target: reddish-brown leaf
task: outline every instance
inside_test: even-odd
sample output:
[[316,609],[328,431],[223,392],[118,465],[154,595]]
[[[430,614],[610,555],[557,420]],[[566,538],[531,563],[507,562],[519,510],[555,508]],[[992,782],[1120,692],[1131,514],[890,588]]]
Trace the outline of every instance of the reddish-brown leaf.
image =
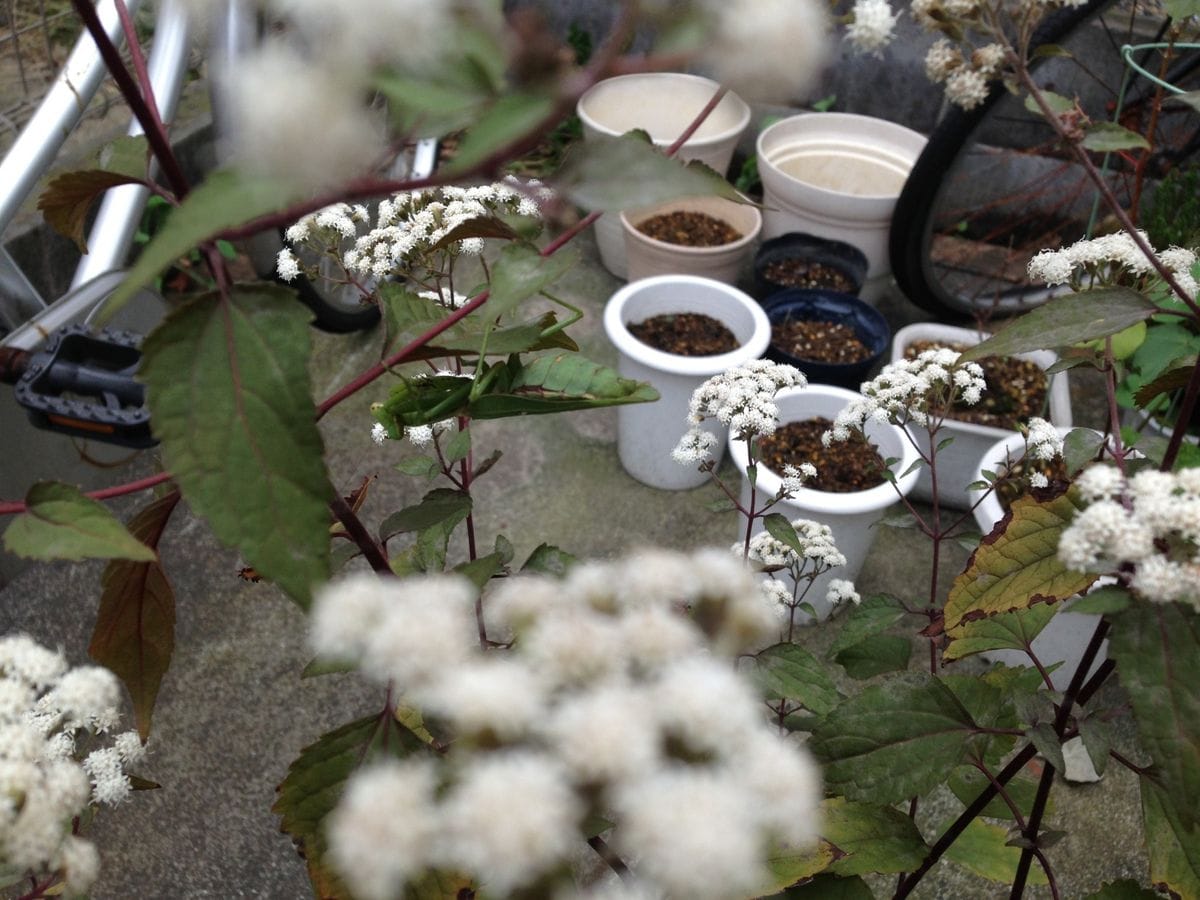
[[50,181],[38,202],[38,207],[47,222],[58,231],[75,242],[81,253],[88,253],[84,234],[87,217],[93,203],[108,189],[125,184],[143,183],[142,179],[118,172],[99,169],[63,173]]
[[[89,652],[93,659],[113,671],[122,681],[131,696],[138,730],[143,742],[149,735],[153,710],[162,679],[169,665],[174,644],[175,602],[173,591],[158,558],[151,562],[112,560],[102,575],[103,590]],[[128,524],[130,533],[155,550],[170,516],[180,497],[179,491],[173,491],[139,511]]]

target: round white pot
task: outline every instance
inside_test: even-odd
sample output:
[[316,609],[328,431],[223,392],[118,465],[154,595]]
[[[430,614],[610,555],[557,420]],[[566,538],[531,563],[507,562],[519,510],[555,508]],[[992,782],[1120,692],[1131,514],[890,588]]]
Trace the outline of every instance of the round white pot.
[[[947,418],[939,434],[939,440],[951,437],[954,442],[937,451],[938,495],[943,506],[966,509],[974,503],[975,497],[966,488],[975,480],[977,463],[994,443],[1016,433],[1002,428],[954,420]],[[975,330],[936,323],[917,323],[897,330],[893,339],[891,361],[903,358],[906,347],[917,340],[974,345],[989,336]],[[1050,376],[1048,420],[1062,429],[1071,427],[1070,391],[1066,371]],[[932,499],[932,485],[928,467],[922,464],[918,482],[913,494],[914,498],[928,502]],[[1058,357],[1051,351],[1038,351],[1030,353],[1018,354],[1018,358],[1034,361],[1043,369],[1050,367]],[[923,428],[909,425],[909,431],[925,455],[929,455],[928,434]]]
[[[629,277],[630,281],[665,274],[690,274],[734,284],[752,252],[753,244],[761,230],[762,216],[757,207],[714,196],[682,199],[635,211],[626,211],[619,214],[623,230]],[[725,222],[742,235],[739,239],[723,245],[696,247],[670,243],[655,239],[638,230],[637,226],[655,216],[673,212],[689,212],[704,213]]]
[[[655,72],[619,76],[598,82],[580,97],[576,110],[581,120],[585,140],[618,136],[639,128],[647,131],[657,147],[668,148],[691,123],[719,88],[719,83],[703,77],[689,74]],[[750,108],[740,97],[729,91],[676,154],[683,160],[699,160],[724,175],[729,167],[738,139],[750,122]],[[594,228],[602,263],[614,276],[628,278],[623,234],[618,215],[609,212],[595,223]]]
[[764,240],[795,231],[843,241],[861,249],[869,261],[864,297],[879,293],[891,271],[887,247],[893,208],[912,167],[927,142],[923,135],[886,120],[846,113],[805,113],[781,120],[762,131],[757,140],[757,163],[764,190]]
[[[865,424],[865,434],[884,458],[895,458],[899,460],[891,469],[897,473],[908,473],[898,477],[895,487],[887,482],[864,491],[845,493],[828,492],[802,488],[794,496],[775,505],[771,511],[780,513],[788,519],[807,518],[829,526],[839,551],[846,557],[847,563],[817,578],[806,597],[823,620],[831,609],[824,599],[830,579],[856,579],[876,535],[873,528],[890,506],[898,501],[900,494],[907,495],[916,484],[917,473],[908,471],[917,458],[915,450],[900,427],[871,420]],[[819,417],[834,420],[839,412],[858,395],[847,389],[826,385],[781,390],[776,398],[781,424]],[[781,485],[781,477],[760,463],[757,474],[755,507],[759,510],[777,494]],[[729,440],[731,458],[742,473],[741,504],[748,508],[751,488],[744,474],[748,461],[745,441]],[[759,519],[755,524],[755,532],[764,530]]]
[[[1032,643],[1032,651],[1045,666],[1064,662],[1050,677],[1055,690],[1062,691],[1066,689],[1100,620],[1101,615],[1070,612],[1074,600],[1067,600]],[[972,481],[985,481],[983,471],[998,472],[1008,460],[1017,461],[1024,455],[1024,437],[1018,433],[1012,433],[993,443],[978,459]],[[991,490],[974,508],[973,514],[981,533],[987,536],[1006,514],[995,492]],[[1027,653],[1017,650],[994,650],[981,654],[986,660],[1010,666],[1028,666],[1032,664]],[[1089,676],[1106,660],[1108,643],[1105,639],[1092,665]],[[1093,588],[1115,583],[1112,578],[1101,578]],[[1059,426],[1059,433],[1065,436],[1071,429]],[[983,491],[972,491],[972,496],[977,499]]]
[[[651,383],[661,394],[659,402],[618,406],[618,451],[622,465],[631,476],[652,487],[674,490],[698,487],[709,479],[709,474],[675,462],[670,454],[688,428],[687,415],[691,394],[705,379],[762,356],[770,341],[770,322],[757,302],[738,289],[710,279],[685,275],[668,275],[633,281],[615,293],[605,306],[604,331],[619,353],[617,369],[622,376]],[[626,327],[656,315],[698,312],[723,322],[740,342],[737,351],[711,356],[680,356],[657,350],[635,338]],[[702,426],[718,437],[718,448],[723,448],[728,429],[710,420]]]

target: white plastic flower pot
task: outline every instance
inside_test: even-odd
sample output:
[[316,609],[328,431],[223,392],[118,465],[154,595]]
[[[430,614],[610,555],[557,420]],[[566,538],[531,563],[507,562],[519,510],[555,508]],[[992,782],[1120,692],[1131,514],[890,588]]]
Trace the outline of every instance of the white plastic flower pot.
[[[939,442],[949,437],[954,441],[937,452],[938,492],[942,506],[965,509],[974,503],[975,497],[966,488],[975,481],[977,463],[992,445],[1016,432],[997,427],[960,421],[946,418],[939,434]],[[905,350],[911,343],[924,341],[973,345],[990,336],[974,330],[935,323],[917,323],[898,330],[893,338],[891,360],[895,361],[904,357]],[[1056,427],[1069,428],[1072,422],[1069,386],[1066,371],[1049,377],[1049,406],[1047,418]],[[928,467],[922,464],[913,498],[928,502],[932,499],[932,484]],[[1030,360],[1047,370],[1058,358],[1052,351],[1037,351],[1029,353],[1017,354],[1017,358]],[[925,455],[929,453],[928,432],[923,428],[910,424],[909,431]]]
[[[667,274],[688,274],[709,278],[729,284],[734,284],[752,252],[754,242],[761,230],[762,216],[757,207],[714,196],[682,199],[635,211],[625,211],[619,215],[624,237],[629,279],[633,280]],[[725,222],[742,236],[735,241],[716,246],[690,246],[671,243],[653,238],[639,230],[638,226],[656,216],[673,212],[703,213]]]
[[[1060,662],[1064,663],[1050,675],[1055,690],[1062,691],[1066,689],[1100,620],[1100,615],[1070,612],[1073,601],[1069,599],[1033,641],[1031,647],[1040,662],[1047,667]],[[1016,462],[1024,455],[1024,437],[1018,433],[1011,433],[995,442],[985,450],[977,462],[972,481],[984,481],[984,471],[999,472],[1009,460]],[[974,518],[982,534],[988,536],[1006,513],[995,491],[990,491],[974,508]],[[1028,654],[1018,650],[995,650],[980,654],[989,661],[1010,666],[1028,666],[1032,664]],[[1108,643],[1105,639],[1092,665],[1089,676],[1106,660]],[[1113,579],[1101,578],[1094,587],[1113,583]],[[1058,431],[1064,436],[1070,431],[1070,427],[1059,427]],[[973,503],[984,491],[972,491]]]
[[790,232],[803,232],[848,243],[861,249],[868,259],[867,282],[861,295],[874,300],[885,287],[891,272],[887,246],[893,208],[911,169],[927,142],[923,135],[886,120],[846,113],[804,113],[781,120],[762,131],[757,140],[757,164],[764,191],[764,240]]
[[[579,98],[576,110],[581,120],[585,140],[616,137],[635,129],[644,129],[658,148],[667,148],[683,133],[721,86],[708,78],[689,74],[656,72],[625,75],[599,81]],[[676,155],[683,160],[699,160],[723,175],[728,170],[737,141],[750,122],[750,107],[733,92],[728,92],[690,138],[682,146]],[[618,278],[628,278],[623,231],[617,213],[607,213],[593,225],[602,264]]]
[[[820,619],[827,617],[830,609],[824,598],[831,579],[856,579],[876,535],[873,528],[889,507],[913,489],[917,480],[917,473],[908,471],[917,458],[916,451],[899,426],[869,420],[863,430],[883,458],[900,460],[891,468],[898,476],[895,486],[887,482],[864,491],[839,493],[802,488],[791,498],[783,500],[770,509],[789,519],[806,518],[830,526],[838,550],[846,557],[846,565],[835,568],[816,579],[805,598],[817,612]],[[847,389],[826,385],[782,389],[776,396],[780,425],[820,417],[832,421],[858,394]],[[781,476],[760,463],[757,474],[755,507],[760,510],[777,495],[782,483]],[[729,439],[731,459],[743,474],[740,501],[748,509],[752,489],[744,475],[748,461],[745,441]],[[759,519],[755,524],[755,533],[764,530]]]
[[[687,419],[689,401],[695,389],[708,378],[762,356],[770,342],[770,324],[760,305],[744,292],[720,282],[695,276],[669,275],[633,281],[612,295],[604,310],[604,331],[619,353],[617,369],[622,376],[650,383],[661,393],[658,402],[618,406],[618,454],[623,467],[633,477],[650,486],[670,490],[691,489],[705,483],[710,477],[695,466],[681,465],[670,455],[689,426]],[[636,339],[627,327],[658,315],[697,313],[717,319],[732,331],[741,346],[729,353],[707,356],[681,356],[658,350]],[[718,438],[716,454],[723,448],[727,430],[717,422],[707,421],[702,426]]]

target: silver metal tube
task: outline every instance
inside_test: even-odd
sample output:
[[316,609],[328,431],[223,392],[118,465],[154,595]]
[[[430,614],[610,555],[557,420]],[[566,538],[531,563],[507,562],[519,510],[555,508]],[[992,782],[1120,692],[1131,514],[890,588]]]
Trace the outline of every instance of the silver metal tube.
[[[0,233],[6,228],[28,195],[53,161],[67,136],[79,120],[105,72],[105,68],[92,38],[85,32],[80,38],[38,109],[0,165]],[[118,14],[113,0],[103,0],[96,9],[105,31],[114,42],[120,42],[122,31]],[[140,5],[141,0],[126,0],[131,13]]]
[[[88,238],[88,253],[82,257],[71,284],[73,289],[102,273],[124,265],[149,192],[147,188],[139,185],[127,185],[108,190],[105,195]],[[148,66],[148,72],[158,108],[164,122],[169,122],[174,118],[186,70],[189,50],[188,22],[186,12],[177,0],[164,0],[156,21],[153,44]],[[144,133],[136,119],[129,129],[129,134],[136,135]]]

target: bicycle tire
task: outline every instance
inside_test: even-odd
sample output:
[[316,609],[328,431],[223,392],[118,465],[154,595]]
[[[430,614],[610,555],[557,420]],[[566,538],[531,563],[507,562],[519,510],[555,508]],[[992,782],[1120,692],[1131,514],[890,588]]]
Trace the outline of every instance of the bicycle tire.
[[[998,292],[984,301],[957,288],[952,290],[934,257],[934,236],[939,223],[935,220],[944,200],[950,175],[972,148],[978,146],[978,136],[989,128],[1009,93],[997,83],[982,104],[968,112],[952,106],[935,128],[902,189],[894,211],[889,239],[889,254],[894,276],[900,291],[915,304],[944,321],[965,321],[992,314],[1014,314],[1043,302],[1053,292],[1035,287],[1027,283],[1002,296]],[[1030,44],[1033,48],[1064,43],[1085,24],[1112,6],[1117,0],[1091,0],[1081,7],[1059,10],[1039,26]],[[1083,236],[1082,228],[1072,239]]]

